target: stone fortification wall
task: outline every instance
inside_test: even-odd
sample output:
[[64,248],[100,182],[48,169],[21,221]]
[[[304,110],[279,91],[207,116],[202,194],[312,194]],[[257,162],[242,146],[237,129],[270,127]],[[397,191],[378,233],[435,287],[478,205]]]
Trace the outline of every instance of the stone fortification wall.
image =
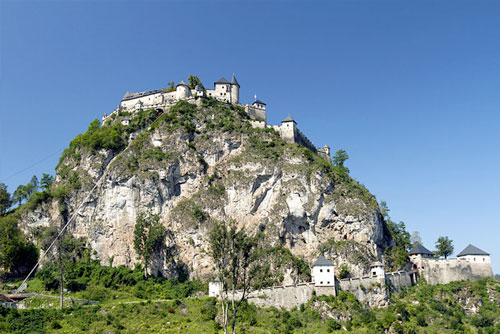
[[405,271],[398,271],[400,272],[387,273],[385,278],[386,282],[386,285],[391,291],[399,293],[404,289],[416,284],[414,279],[413,274]]
[[342,291],[348,292],[353,294],[360,302],[367,303],[371,306],[383,306],[388,299],[388,295],[386,289],[384,278],[372,277],[364,276],[366,277],[362,277],[343,279],[339,281],[339,286]]
[[[248,298],[248,302],[252,303],[258,306],[265,307],[269,307],[273,306],[278,308],[283,307],[287,309],[292,309],[308,302],[312,298],[314,289],[316,289],[313,283],[301,283],[292,285],[271,287],[251,292]],[[335,287],[322,287],[320,294],[335,294]],[[237,293],[236,297],[238,300],[241,296],[241,293]]]
[[310,140],[297,128],[296,127],[295,136],[295,142],[300,145],[305,147],[313,151],[313,152],[317,152],[317,150],[316,148]]
[[491,264],[487,262],[482,263],[480,262],[474,262],[458,259],[449,259],[445,260],[441,259],[422,259],[419,271],[420,276],[425,279],[427,283],[432,285],[437,284],[445,284],[453,281],[464,280],[477,280],[484,277],[492,277],[493,275]]
[[245,105],[245,110],[252,119],[261,121],[266,122],[267,122],[266,114],[266,110],[261,108],[258,108],[252,105]]

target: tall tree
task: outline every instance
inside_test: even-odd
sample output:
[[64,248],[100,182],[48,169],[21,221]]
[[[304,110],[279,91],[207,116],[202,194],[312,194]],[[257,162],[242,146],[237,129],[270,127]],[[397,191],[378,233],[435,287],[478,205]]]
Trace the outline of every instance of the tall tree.
[[21,206],[22,201],[26,199],[27,197],[27,190],[25,185],[19,185],[16,189],[13,194],[13,202],[17,202],[19,206],[20,204]]
[[0,183],[0,215],[3,215],[11,205],[12,204],[11,200],[11,196],[9,192],[7,191],[7,187],[4,183]]
[[221,301],[224,333],[227,333],[228,320],[229,316],[229,304],[231,304],[232,316],[232,334],[236,333],[237,314],[243,302],[247,300],[249,294],[260,267],[257,261],[259,257],[258,238],[248,236],[244,230],[237,230],[235,222],[225,223],[215,222],[209,236],[210,244],[210,254],[214,261],[217,277],[222,284]]
[[422,245],[422,239],[419,232],[418,231],[414,231],[411,236],[411,242],[412,246],[415,246],[417,244]]
[[409,257],[408,253],[411,247],[411,238],[410,233],[406,231],[405,223],[401,221],[398,223],[392,221],[389,215],[390,210],[385,201],[381,201],[379,206],[380,210],[393,241],[391,245],[384,251],[386,261],[388,266],[395,270],[399,269],[405,266]]
[[148,213],[140,212],[137,218],[134,231],[134,248],[138,255],[142,258],[144,269],[144,275],[147,276],[147,269],[150,263],[153,254],[161,250],[164,246],[166,233],[166,229],[160,222],[160,216],[149,211]]
[[169,86],[166,90],[166,92],[172,92],[176,91],[175,82],[171,81],[173,82],[168,82],[168,86]]
[[38,250],[32,243],[27,241],[24,235],[17,225],[17,221],[14,217],[9,216],[5,217],[0,217],[0,269],[13,274],[22,274],[38,260]]
[[188,87],[191,89],[193,89],[197,86],[195,85],[199,85],[204,88],[204,87],[200,79],[195,75],[190,75],[188,79]]
[[453,241],[448,238],[449,237],[440,236],[436,242],[435,246],[436,246],[437,250],[434,252],[439,256],[444,256],[446,260],[448,256],[452,254],[454,250]]
[[349,169],[343,165],[349,158],[349,156],[345,150],[341,149],[339,149],[335,154],[332,159],[332,161],[333,165],[337,167],[338,170],[347,174],[349,173]]
[[40,184],[43,190],[48,190],[52,184],[54,180],[54,178],[53,176],[49,174],[43,173],[42,176],[40,183]]
[[39,183],[39,181],[36,175],[33,175],[33,176],[30,181],[29,184],[31,184],[33,189],[33,191],[38,191]]

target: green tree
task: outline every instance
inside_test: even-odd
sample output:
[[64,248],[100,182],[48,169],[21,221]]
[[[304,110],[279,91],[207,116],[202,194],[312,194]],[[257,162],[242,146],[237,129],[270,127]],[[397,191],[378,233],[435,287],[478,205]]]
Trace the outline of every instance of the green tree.
[[400,268],[405,266],[409,258],[408,253],[412,245],[410,233],[406,231],[405,223],[401,221],[398,223],[392,221],[389,215],[390,210],[385,201],[381,201],[379,206],[381,214],[384,219],[387,228],[392,238],[392,243],[384,252],[388,267],[392,268],[394,270],[400,269]]
[[137,218],[134,231],[134,249],[142,259],[144,268],[144,276],[147,277],[147,269],[155,252],[159,252],[164,247],[165,243],[166,229],[160,222],[160,216],[149,211],[148,213],[140,212]]
[[168,86],[169,86],[166,90],[166,92],[172,92],[176,91],[175,82],[171,81],[173,82],[168,82]]
[[11,200],[11,196],[9,192],[7,191],[7,187],[4,183],[0,183],[0,215],[3,215],[11,205],[12,204]]
[[0,268],[7,272],[17,275],[27,272],[36,262],[38,258],[38,250],[31,242],[27,242],[24,235],[17,225],[17,220],[13,217],[8,216],[0,218]]
[[435,245],[437,249],[435,252],[438,256],[444,256],[446,260],[448,256],[452,254],[454,250],[453,241],[454,240],[451,240],[447,237],[443,236],[439,237],[435,244]]
[[190,75],[188,79],[188,87],[191,89],[193,89],[197,86],[195,85],[199,85],[204,88],[204,87],[200,79],[195,75]]
[[[209,235],[210,245],[210,254],[215,264],[216,273],[217,277],[222,284],[221,301],[224,333],[227,333],[228,320],[229,316],[229,304],[231,305],[232,315],[232,334],[236,333],[237,314],[243,302],[247,300],[248,295],[252,288],[254,281],[258,276],[260,269],[258,262],[259,257],[261,254],[258,244],[259,238],[248,236],[244,229],[237,230],[235,222],[225,223],[215,222],[213,227]],[[240,296],[237,296],[237,289],[239,289]]]
[[25,185],[19,185],[16,189],[13,194],[13,198],[12,199],[14,203],[18,203],[18,205],[21,205],[22,201],[26,199],[27,197],[27,190]]
[[335,154],[332,159],[332,162],[334,166],[336,166],[339,171],[347,174],[349,173],[349,169],[343,165],[349,158],[349,156],[345,150],[341,149],[339,149]]
[[33,175],[33,176],[30,181],[29,184],[32,185],[33,192],[38,191],[39,183],[38,179],[36,175]]
[[53,176],[49,174],[43,173],[42,176],[40,183],[41,187],[45,190],[48,190],[52,184],[54,180],[54,178]]
[[411,242],[412,246],[415,246],[417,244],[422,245],[422,239],[419,232],[418,231],[414,231],[411,236]]

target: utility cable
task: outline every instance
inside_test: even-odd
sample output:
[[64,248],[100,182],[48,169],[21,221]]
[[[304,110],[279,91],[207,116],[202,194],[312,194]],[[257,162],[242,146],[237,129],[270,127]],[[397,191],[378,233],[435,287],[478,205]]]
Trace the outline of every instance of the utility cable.
[[[121,152],[115,156],[107,165],[101,176],[97,181],[86,197],[81,203],[73,214],[68,221],[59,232],[46,250],[43,252],[38,261],[31,270],[23,281],[22,283],[16,291],[17,293],[21,293],[27,286],[26,282],[40,264],[42,260],[62,234],[69,225],[73,220],[87,201],[97,187],[99,183],[104,177],[107,169],[111,164],[114,159],[121,155]],[[157,123],[160,118],[161,117],[157,117],[154,122],[149,125],[148,129],[151,129],[154,124]],[[120,173],[118,176],[122,175]]]

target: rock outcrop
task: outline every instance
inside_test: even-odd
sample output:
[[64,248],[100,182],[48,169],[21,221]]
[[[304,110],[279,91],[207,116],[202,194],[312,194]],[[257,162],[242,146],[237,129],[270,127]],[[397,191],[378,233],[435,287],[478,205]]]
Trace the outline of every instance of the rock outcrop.
[[[57,202],[64,203],[70,216],[75,215],[68,229],[75,237],[85,237],[103,264],[134,266],[139,260],[133,246],[134,228],[138,213],[149,211],[160,214],[162,222],[168,231],[163,252],[156,254],[151,271],[154,275],[175,276],[181,267],[191,277],[208,278],[212,269],[207,238],[212,220],[234,220],[238,226],[252,233],[263,230],[267,247],[284,246],[296,257],[312,263],[322,249],[326,254],[336,254],[335,263],[348,262],[352,275],[364,275],[368,270],[366,263],[381,258],[383,251],[390,243],[390,238],[374,198],[364,187],[348,176],[337,171],[317,154],[295,144],[286,144],[274,131],[267,129],[253,129],[246,115],[240,108],[211,101],[200,107],[182,101],[157,119],[154,111],[145,111],[135,115],[119,115],[99,129],[93,129],[74,140],[61,159],[54,187],[65,187],[65,194],[41,203],[35,210],[22,214],[23,228],[29,232],[36,226],[46,226],[60,215]],[[280,269],[283,283],[294,283],[300,279],[296,270],[290,265]],[[337,245],[349,243],[349,252],[335,252]],[[121,116],[132,118],[129,126],[120,123]],[[99,135],[101,142],[94,143],[91,139]],[[356,261],[352,259],[352,251],[359,255]]]

